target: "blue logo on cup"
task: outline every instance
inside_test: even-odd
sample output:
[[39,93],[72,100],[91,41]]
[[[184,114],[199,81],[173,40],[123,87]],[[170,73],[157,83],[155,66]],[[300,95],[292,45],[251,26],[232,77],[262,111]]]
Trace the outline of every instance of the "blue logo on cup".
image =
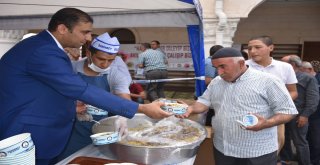
[[29,142],[28,141],[24,141],[21,146],[23,147],[21,148],[27,148],[29,146]]
[[7,153],[5,152],[0,152],[0,157],[6,157],[7,155]]

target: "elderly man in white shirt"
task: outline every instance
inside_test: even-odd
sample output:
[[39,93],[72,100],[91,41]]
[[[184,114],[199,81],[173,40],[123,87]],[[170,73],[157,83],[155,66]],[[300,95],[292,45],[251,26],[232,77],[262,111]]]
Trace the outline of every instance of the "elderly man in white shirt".
[[[272,75],[253,70],[247,67],[240,51],[232,48],[222,48],[212,56],[212,64],[217,68],[219,76],[213,79],[202,96],[198,98],[197,102],[188,108],[188,112],[180,117],[184,118],[188,116],[192,113],[201,113],[207,111],[210,107],[214,108],[216,113],[212,120],[212,126],[215,132],[213,140],[215,163],[217,165],[265,165],[276,164],[278,147],[277,138],[277,125],[285,123],[289,121],[298,113],[290,96],[284,84]],[[252,126],[240,126],[237,120],[241,120],[246,114],[254,114],[257,118],[259,122]]]

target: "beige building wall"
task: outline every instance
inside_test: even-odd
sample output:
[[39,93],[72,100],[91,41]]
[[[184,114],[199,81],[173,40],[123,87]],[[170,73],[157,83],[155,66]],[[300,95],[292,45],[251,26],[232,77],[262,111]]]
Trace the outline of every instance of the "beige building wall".
[[[223,0],[224,11],[229,18],[247,17],[251,10],[257,6],[259,4],[265,1],[266,0]],[[216,3],[217,0],[199,0],[203,8],[203,12],[204,18],[217,18],[215,11]]]
[[237,30],[233,39],[235,44],[246,44],[251,36],[264,35],[269,35],[273,37],[274,43],[281,44],[301,44],[305,41],[320,41],[320,1],[297,1],[293,2],[287,1],[276,1],[267,1],[258,6],[250,13],[248,18],[244,18],[240,19]]
[[201,4],[202,8],[203,18],[204,44],[205,52],[205,56],[208,56],[208,52],[211,46],[215,45],[230,46],[233,44],[233,38],[240,18],[247,17],[251,10],[264,0],[240,0],[242,1],[236,0],[199,0]]
[[[274,40],[274,44],[302,44],[302,50],[304,41],[320,41],[320,0],[199,0],[203,8],[204,44],[206,56],[209,49],[212,45],[220,44],[224,46],[236,46],[238,49],[241,44],[246,44],[251,37],[259,35],[270,35]],[[223,26],[219,25],[221,20],[221,16],[225,16],[228,22]],[[217,5],[222,3],[223,5],[222,14],[217,12]]]

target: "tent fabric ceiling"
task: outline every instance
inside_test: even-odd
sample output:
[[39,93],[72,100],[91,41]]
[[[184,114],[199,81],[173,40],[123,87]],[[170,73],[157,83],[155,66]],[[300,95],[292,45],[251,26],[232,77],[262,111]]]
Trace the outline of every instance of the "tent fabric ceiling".
[[194,5],[193,5],[176,0],[102,0],[93,0],[89,1],[85,0],[67,0],[69,1],[61,0],[50,1],[36,0],[27,0],[23,1],[17,0],[1,0],[0,3],[1,7],[0,14],[0,29],[4,30],[13,29],[42,29],[47,28],[47,25],[52,14],[64,7],[75,7],[89,13],[94,18],[94,28],[101,28],[124,27],[186,27],[186,25],[194,25],[199,24],[199,20]]

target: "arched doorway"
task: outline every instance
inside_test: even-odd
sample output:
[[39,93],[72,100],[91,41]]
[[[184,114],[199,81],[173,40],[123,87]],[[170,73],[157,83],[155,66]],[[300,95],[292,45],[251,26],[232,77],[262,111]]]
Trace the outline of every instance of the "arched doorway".
[[135,44],[136,42],[135,36],[133,32],[131,30],[123,28],[124,29],[117,29],[111,33],[111,36],[117,37],[120,43],[123,44]]

